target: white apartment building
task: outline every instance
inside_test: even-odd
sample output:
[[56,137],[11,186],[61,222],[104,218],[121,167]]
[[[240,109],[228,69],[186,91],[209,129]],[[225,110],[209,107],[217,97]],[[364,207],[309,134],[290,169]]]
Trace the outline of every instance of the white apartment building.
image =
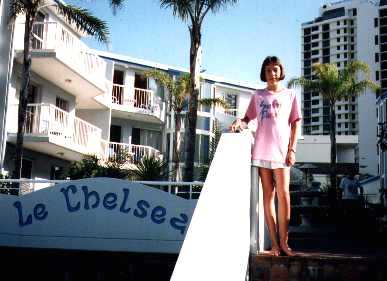
[[[172,162],[173,130],[173,114],[167,105],[168,92],[154,80],[143,75],[145,70],[158,69],[177,77],[187,70],[120,55],[92,50],[80,40],[83,35],[56,14],[53,6],[41,9],[33,29],[31,84],[29,89],[27,122],[24,140],[24,156],[22,166],[22,177],[38,179],[56,179],[73,160],[80,160],[85,154],[94,154],[103,159],[114,156],[118,149],[124,149],[132,153],[132,163],[137,163],[143,155],[154,154]],[[2,118],[2,139],[3,151],[0,164],[3,170],[12,172],[14,159],[14,145],[16,141],[18,100],[21,82],[23,39],[23,18],[18,18],[14,25],[14,31],[2,24],[1,36],[12,38],[10,45],[1,46],[1,70],[8,74],[2,77],[0,86],[2,107],[5,114]],[[198,111],[197,138],[195,161],[196,166],[207,162],[211,130],[216,118],[225,126],[237,117],[243,115],[253,92],[257,89],[258,85],[228,81],[219,77],[203,74],[200,96],[204,98],[223,96],[231,106],[227,111],[216,107],[201,106]],[[3,54],[11,54],[7,60]],[[2,22],[8,16],[2,17]],[[5,16],[7,11],[3,10]]]
[[[379,81],[379,41],[378,37],[379,31],[377,24],[379,1],[347,0],[323,5],[320,9],[318,17],[311,21],[302,24],[302,36],[301,40],[302,48],[301,64],[303,76],[310,79],[313,75],[311,67],[313,63],[336,63],[339,69],[344,67],[349,60],[359,60],[367,63],[370,67],[372,80]],[[350,100],[343,100],[336,103],[336,130],[338,135],[358,135],[358,156],[356,160],[359,164],[359,173],[375,175],[378,173],[377,164],[376,133],[376,96],[370,89],[363,94]],[[327,102],[323,100],[319,93],[306,91],[302,93],[302,108],[304,117],[303,124],[303,134],[308,135],[328,135],[330,130],[329,119],[329,110]]]

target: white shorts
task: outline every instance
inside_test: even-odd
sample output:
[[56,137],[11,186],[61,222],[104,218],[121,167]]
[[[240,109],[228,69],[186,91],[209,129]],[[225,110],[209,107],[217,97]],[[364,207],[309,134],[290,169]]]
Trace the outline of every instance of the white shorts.
[[256,167],[260,167],[270,169],[286,168],[290,167],[285,163],[278,162],[263,160],[252,160],[252,166]]

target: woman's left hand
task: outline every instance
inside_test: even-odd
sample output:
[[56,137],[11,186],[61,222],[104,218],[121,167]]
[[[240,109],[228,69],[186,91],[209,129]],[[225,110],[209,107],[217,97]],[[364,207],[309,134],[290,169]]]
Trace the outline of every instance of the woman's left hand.
[[288,150],[288,152],[286,158],[286,164],[290,166],[293,166],[295,163],[296,162],[295,153],[293,150]]

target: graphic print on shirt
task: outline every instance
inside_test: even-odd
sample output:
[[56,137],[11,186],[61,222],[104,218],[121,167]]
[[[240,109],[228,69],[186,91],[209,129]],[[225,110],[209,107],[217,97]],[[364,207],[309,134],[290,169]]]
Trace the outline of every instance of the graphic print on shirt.
[[275,99],[271,102],[273,103],[266,103],[265,100],[262,100],[259,106],[260,106],[261,109],[260,114],[260,120],[262,121],[265,119],[277,118],[278,117],[281,106],[281,103],[276,99]]

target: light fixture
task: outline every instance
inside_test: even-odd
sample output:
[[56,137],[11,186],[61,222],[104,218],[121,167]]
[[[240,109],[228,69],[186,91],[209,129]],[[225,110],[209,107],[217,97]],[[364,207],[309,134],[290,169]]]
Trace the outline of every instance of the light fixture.
[[71,79],[67,78],[65,80],[66,83],[71,83],[73,81]]

